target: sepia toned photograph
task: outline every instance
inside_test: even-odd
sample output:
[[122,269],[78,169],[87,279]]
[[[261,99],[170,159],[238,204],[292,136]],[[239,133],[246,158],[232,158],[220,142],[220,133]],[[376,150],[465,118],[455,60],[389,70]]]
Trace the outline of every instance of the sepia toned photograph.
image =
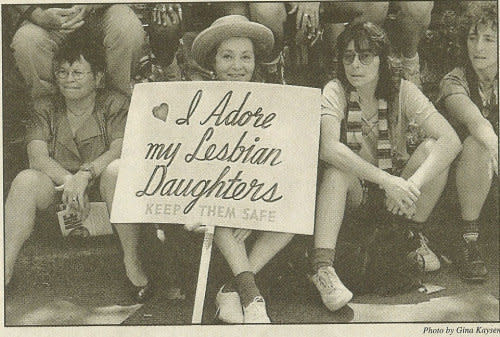
[[254,335],[300,335],[297,329],[315,328],[369,335],[371,327],[395,336],[407,327],[422,335],[500,335],[499,283],[498,72],[498,1],[433,1],[214,2],[66,3],[2,3],[3,251],[3,330],[21,335],[29,327],[49,328],[61,327],[124,326],[184,327],[192,334],[202,334],[214,326],[268,329],[284,328],[273,334],[258,329]]

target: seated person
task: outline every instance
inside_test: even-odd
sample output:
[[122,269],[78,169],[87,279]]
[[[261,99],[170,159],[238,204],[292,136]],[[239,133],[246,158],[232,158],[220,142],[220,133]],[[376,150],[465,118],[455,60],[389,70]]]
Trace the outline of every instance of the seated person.
[[458,240],[458,254],[457,259],[460,275],[464,280],[481,281],[486,279],[487,270],[477,247],[477,243],[480,226],[478,220],[483,206],[487,198],[494,175],[498,173],[498,57],[497,7],[495,3],[480,2],[467,4],[461,23],[460,40],[463,53],[457,59],[460,64],[444,77],[441,83],[438,103],[458,133],[463,143],[463,149],[456,164],[456,183],[462,221],[460,232],[461,236]]
[[[228,263],[234,276],[229,282],[222,286],[215,298],[220,320],[230,323],[271,323],[267,314],[265,302],[255,282],[255,275],[281,250],[292,240],[294,234],[271,232],[254,232],[257,237],[254,244],[247,254],[245,240],[252,234],[252,230],[216,227],[214,237],[215,243]],[[213,71],[214,79],[218,81],[236,81],[249,82],[254,81],[256,68],[262,55],[273,48],[274,38],[270,29],[258,23],[252,22],[242,15],[229,15],[217,19],[211,26],[200,33],[193,42],[192,53],[194,60],[203,67]]]
[[[339,279],[333,267],[337,237],[344,218],[345,206],[362,209],[367,196],[376,191],[377,186],[385,192],[385,206],[389,212],[407,217],[401,219],[417,230],[423,227],[446,184],[449,166],[460,150],[460,142],[454,130],[412,82],[391,75],[389,57],[391,49],[385,31],[369,21],[348,26],[338,39],[337,51],[339,58],[338,79],[328,83],[323,90],[321,108],[320,158],[323,169],[319,180],[314,241],[314,249],[312,253],[313,274],[312,279],[317,288],[326,307],[332,311],[338,310],[351,300],[352,294]],[[416,253],[423,258],[425,270],[430,271],[440,268],[438,257],[426,247],[426,238],[420,232],[421,244]],[[420,127],[427,136],[411,156],[407,149],[408,130],[416,126]]]
[[[5,203],[5,270],[6,284],[10,281],[17,256],[23,244],[33,231],[35,224],[37,210],[43,210],[56,203],[62,203],[84,215],[88,214],[89,196],[100,194],[111,211],[122,143],[129,104],[129,98],[115,91],[99,89],[105,71],[104,52],[100,46],[88,40],[88,36],[74,33],[55,55],[54,62],[54,74],[58,90],[56,94],[42,97],[34,101],[32,114],[33,120],[27,131],[27,148],[30,168],[19,173],[13,181]],[[151,293],[149,284],[138,257],[138,243],[140,226],[133,224],[114,224],[123,248],[123,259],[128,279],[132,284],[133,296],[139,302],[144,301]]]
[[17,65],[28,86],[33,98],[55,93],[54,78],[52,71],[52,60],[59,47],[65,42],[70,32],[87,29],[91,35],[101,41],[105,47],[106,65],[109,87],[119,91],[123,94],[131,95],[131,78],[138,65],[140,58],[144,55],[145,34],[140,21],[132,10],[126,5],[76,5],[68,7],[68,5],[16,5],[17,10],[22,14],[22,21],[14,36],[11,45]]

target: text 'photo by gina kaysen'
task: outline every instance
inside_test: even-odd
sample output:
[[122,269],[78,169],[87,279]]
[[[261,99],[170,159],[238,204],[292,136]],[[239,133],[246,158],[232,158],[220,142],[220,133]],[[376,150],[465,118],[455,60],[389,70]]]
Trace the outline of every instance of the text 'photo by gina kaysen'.
[[208,334],[211,326],[227,325],[219,334],[248,333],[251,325],[270,335],[333,333],[372,335],[495,335],[499,333],[498,27],[498,1],[432,1],[214,2],[68,3],[2,3],[3,241],[3,330],[18,333],[45,333],[59,326],[88,327],[82,332],[97,333],[89,326],[177,326],[187,333]]

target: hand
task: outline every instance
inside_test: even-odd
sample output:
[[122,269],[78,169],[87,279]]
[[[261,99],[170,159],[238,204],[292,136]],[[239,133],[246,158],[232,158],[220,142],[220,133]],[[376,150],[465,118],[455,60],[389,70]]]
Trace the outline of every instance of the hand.
[[233,233],[233,237],[239,242],[244,242],[252,232],[252,230],[246,229],[234,229],[232,235]]
[[66,22],[63,24],[61,28],[67,31],[73,31],[80,27],[85,23],[85,19],[88,15],[93,10],[93,6],[91,5],[75,5],[71,7],[75,12],[76,14]]
[[393,199],[396,205],[401,209],[406,209],[412,206],[418,199],[420,192],[416,185],[410,180],[406,180],[400,177],[390,175],[388,179],[383,183],[382,187],[386,193],[387,199]]
[[64,23],[65,23],[77,14],[77,13],[73,7],[69,8],[51,8],[43,9],[39,8],[34,11],[31,16],[31,21],[37,25],[45,29],[50,30],[61,30]]
[[317,32],[319,25],[319,14],[320,2],[295,2],[291,3],[292,8],[287,14],[292,14],[296,13],[296,30],[302,30],[307,31],[308,34],[312,32]]
[[90,178],[89,173],[80,171],[75,174],[67,176],[64,183],[64,188],[62,197],[62,201],[66,206],[70,207],[74,207],[82,212],[85,209],[86,205],[85,193],[89,183]]
[[415,216],[416,212],[416,206],[414,203],[412,206],[404,208],[400,208],[397,204],[395,200],[391,198],[386,198],[385,204],[388,211],[395,215],[397,214],[403,216],[404,216],[409,219],[411,219]]
[[180,4],[158,4],[154,5],[152,18],[153,24],[165,26],[179,25],[182,20],[182,10]]

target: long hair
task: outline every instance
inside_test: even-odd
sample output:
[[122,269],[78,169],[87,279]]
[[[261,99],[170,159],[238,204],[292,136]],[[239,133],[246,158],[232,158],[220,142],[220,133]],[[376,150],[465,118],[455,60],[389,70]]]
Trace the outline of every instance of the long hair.
[[386,33],[382,28],[375,24],[370,22],[362,22],[352,25],[348,25],[344,31],[339,36],[337,40],[336,54],[339,61],[337,70],[338,78],[345,88],[352,89],[352,86],[346,76],[344,65],[342,59],[349,43],[353,40],[355,49],[358,53],[362,49],[368,49],[380,57],[379,78],[376,88],[375,95],[377,99],[391,99],[394,92],[392,89],[393,84],[389,57],[391,54],[391,46]]
[[465,71],[466,78],[471,95],[471,100],[478,106],[482,106],[482,102],[479,93],[479,88],[478,77],[473,68],[468,53],[468,45],[467,47],[468,36],[471,29],[477,30],[478,25],[489,25],[492,29],[497,30],[498,18],[496,2],[486,1],[479,1],[475,2],[468,2],[464,11],[459,20],[459,32],[458,37],[459,47],[459,54],[456,66],[463,67]]

